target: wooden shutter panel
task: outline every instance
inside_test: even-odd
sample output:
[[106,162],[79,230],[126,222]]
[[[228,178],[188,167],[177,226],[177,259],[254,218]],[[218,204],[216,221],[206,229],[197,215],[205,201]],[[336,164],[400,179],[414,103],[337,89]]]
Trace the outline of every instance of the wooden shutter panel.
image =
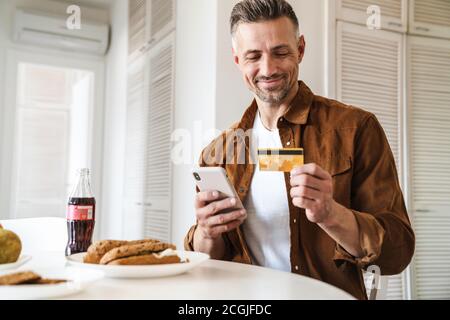
[[151,0],[151,38],[154,39],[158,38],[158,35],[160,35],[171,28],[174,24],[174,20],[175,4],[174,0]]
[[402,1],[400,0],[342,0],[342,7],[348,9],[356,10],[365,12],[368,7],[372,5],[378,5],[382,10],[382,14],[400,19],[402,12]]
[[147,0],[129,0],[129,19],[128,42],[128,51],[129,55],[131,55],[142,48],[146,44],[147,40]]
[[148,112],[144,102],[145,96],[145,66],[143,57],[131,68],[128,75],[127,102],[126,148],[126,155],[125,186],[124,192],[125,198],[135,203],[142,202],[144,198],[145,168],[145,153],[147,134],[147,122],[146,120]]
[[170,241],[171,235],[171,184],[172,180],[171,171],[171,136],[173,124],[174,84],[174,34],[171,34],[150,51],[150,69],[148,100],[148,130],[146,150],[147,154],[146,163],[145,209],[144,216],[144,236]]
[[349,22],[353,22],[362,25],[366,25],[368,17],[367,10],[370,6],[375,5],[379,6],[381,10],[381,25],[382,29],[406,32],[407,28],[407,5],[406,0],[338,0],[337,12],[338,14],[338,19]]
[[[402,89],[402,38],[401,34],[385,31],[375,31],[369,30],[365,27],[347,23],[338,22],[337,49],[337,98],[345,103],[361,107],[377,116],[387,135],[395,160],[400,179],[402,175],[401,133]],[[387,298],[396,299],[403,299],[403,290],[402,275],[389,277],[388,282]]]
[[411,0],[410,4],[409,19],[409,32],[412,34],[432,36],[446,38],[450,39],[450,0]]
[[415,298],[422,299],[433,299],[450,298],[450,152],[450,42],[445,40],[429,39],[421,37],[409,37],[408,44],[409,78],[409,114],[411,147],[410,151],[411,165],[411,194],[414,217],[414,225],[416,236],[416,249],[414,265],[415,285]]
[[147,77],[145,56],[141,56],[128,66],[127,97],[126,141],[124,189],[124,204],[123,213],[124,217],[123,230],[125,238],[143,238],[143,210],[145,179],[145,167],[147,136],[147,119],[148,109],[145,103]]

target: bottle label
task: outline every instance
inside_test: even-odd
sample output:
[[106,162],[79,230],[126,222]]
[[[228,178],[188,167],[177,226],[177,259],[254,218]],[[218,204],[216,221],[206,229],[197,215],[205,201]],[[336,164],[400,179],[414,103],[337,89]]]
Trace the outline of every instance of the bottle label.
[[67,215],[67,219],[70,220],[93,220],[93,206],[73,205],[69,205],[68,208]]

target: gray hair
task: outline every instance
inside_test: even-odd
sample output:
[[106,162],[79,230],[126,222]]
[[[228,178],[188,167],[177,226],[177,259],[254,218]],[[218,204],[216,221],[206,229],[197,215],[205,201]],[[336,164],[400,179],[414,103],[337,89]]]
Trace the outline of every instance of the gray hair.
[[299,21],[291,5],[286,0],[242,0],[234,6],[231,14],[230,23],[230,31],[233,38],[237,29],[237,28],[240,23],[250,23],[273,20],[283,17],[289,18],[296,28],[297,36],[299,35]]

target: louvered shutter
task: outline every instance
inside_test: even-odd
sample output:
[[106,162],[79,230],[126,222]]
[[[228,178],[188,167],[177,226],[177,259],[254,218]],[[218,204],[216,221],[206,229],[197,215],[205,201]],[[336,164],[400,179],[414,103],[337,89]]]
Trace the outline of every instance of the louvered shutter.
[[75,84],[71,81],[75,79],[74,74],[68,70],[42,65],[23,63],[19,63],[17,70],[18,74],[17,85],[17,104],[15,109],[17,120],[17,129],[15,133],[15,148],[14,152],[15,166],[13,170],[11,191],[12,203],[11,218],[27,218],[43,216],[63,216],[67,199],[66,192],[68,160],[70,145],[71,102],[78,97],[73,97],[71,90]]
[[[401,129],[402,93],[402,38],[401,34],[385,31],[371,31],[365,27],[347,23],[338,22],[337,49],[337,98],[345,103],[361,107],[377,116],[385,131],[395,158],[400,181],[402,181]],[[387,298],[396,299],[403,299],[403,293],[402,275],[389,277],[388,285]]]
[[18,115],[19,130],[18,134],[17,179],[15,218],[26,218],[48,216],[62,217],[64,212],[66,197],[66,177],[68,158],[69,128],[69,109],[20,108]]
[[174,27],[175,5],[174,0],[151,0],[151,20],[150,18],[151,26],[151,38],[155,40],[163,36]]
[[147,51],[153,46],[166,37],[175,27],[175,0],[129,0],[129,15],[128,48],[130,60],[134,60],[139,55]]
[[171,136],[173,124],[174,84],[174,47],[175,41],[174,34],[171,34],[150,51],[149,63],[148,104],[146,159],[145,191],[144,236],[167,241],[171,241],[171,188],[172,176],[170,150],[171,152]]
[[409,19],[409,32],[412,34],[440,37],[450,39],[450,0],[410,0]]
[[367,14],[367,10],[370,6],[375,5],[379,6],[381,10],[381,25],[382,29],[406,32],[407,28],[407,0],[338,0],[337,9],[337,15],[339,20],[356,23],[362,25],[366,25],[369,15]]
[[143,236],[143,210],[145,179],[145,165],[147,138],[147,119],[148,109],[145,103],[147,77],[145,56],[142,56],[128,67],[127,92],[127,108],[126,131],[125,177],[124,182],[124,229],[124,236],[127,238],[138,238]]
[[415,298],[422,299],[450,299],[450,157],[450,41],[431,39],[420,37],[408,37],[409,85],[409,108],[408,112],[410,129],[411,195],[414,218],[414,225],[416,236],[416,249],[414,265]]
[[148,35],[148,26],[147,21],[148,17],[147,0],[129,0],[129,11],[128,46],[128,53],[130,56],[136,53],[144,47],[147,41]]

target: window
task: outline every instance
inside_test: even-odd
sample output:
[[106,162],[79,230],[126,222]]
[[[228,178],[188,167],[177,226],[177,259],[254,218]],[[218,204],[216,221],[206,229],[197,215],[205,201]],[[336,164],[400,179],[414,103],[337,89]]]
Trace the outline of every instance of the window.
[[20,218],[44,216],[59,216],[64,217],[68,194],[74,181],[76,169],[80,167],[90,167],[90,113],[92,108],[94,76],[93,72],[80,70],[25,63],[19,63],[17,72],[16,123],[14,156],[15,158],[12,179],[12,212],[14,218]]

